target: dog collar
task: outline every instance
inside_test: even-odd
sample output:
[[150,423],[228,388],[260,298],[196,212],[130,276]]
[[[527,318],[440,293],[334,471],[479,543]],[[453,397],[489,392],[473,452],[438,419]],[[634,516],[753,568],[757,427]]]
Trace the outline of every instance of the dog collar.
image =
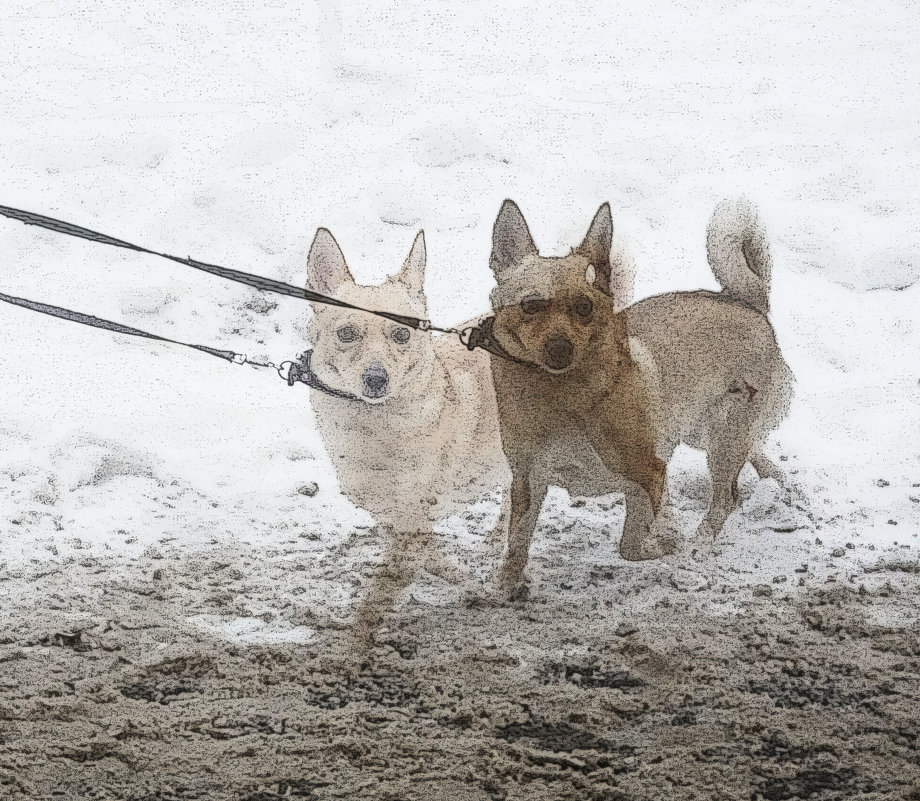
[[302,353],[295,362],[291,362],[287,377],[288,386],[292,386],[297,382],[304,383],[309,387],[334,397],[360,402],[360,398],[352,394],[335,389],[322,382],[312,369],[310,365],[312,353],[312,348]]

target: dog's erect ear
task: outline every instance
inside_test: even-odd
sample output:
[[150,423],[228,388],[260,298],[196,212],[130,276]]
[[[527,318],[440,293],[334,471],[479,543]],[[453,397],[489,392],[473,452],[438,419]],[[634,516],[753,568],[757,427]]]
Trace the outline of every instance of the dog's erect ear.
[[330,231],[324,228],[318,228],[308,255],[307,272],[307,288],[323,294],[331,294],[344,283],[353,283],[353,279],[340,248]]
[[502,205],[493,227],[492,250],[490,261],[490,266],[493,272],[497,276],[517,264],[527,255],[537,254],[537,250],[525,220],[518,206],[511,199],[506,199]]
[[610,261],[613,227],[609,203],[604,203],[597,212],[580,246],[576,249],[577,253],[587,258],[594,267],[597,286],[605,291],[609,291],[611,270]]
[[426,263],[426,247],[424,231],[420,230],[416,236],[410,251],[399,273],[393,277],[416,295],[424,296],[424,283]]

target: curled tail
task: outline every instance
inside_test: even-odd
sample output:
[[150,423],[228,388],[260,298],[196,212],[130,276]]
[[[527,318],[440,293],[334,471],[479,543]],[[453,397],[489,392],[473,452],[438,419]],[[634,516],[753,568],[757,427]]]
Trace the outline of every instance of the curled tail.
[[744,197],[733,201],[721,201],[714,211],[707,230],[707,253],[709,264],[727,296],[741,301],[765,314],[769,311],[769,296],[772,265],[768,242],[755,206]]

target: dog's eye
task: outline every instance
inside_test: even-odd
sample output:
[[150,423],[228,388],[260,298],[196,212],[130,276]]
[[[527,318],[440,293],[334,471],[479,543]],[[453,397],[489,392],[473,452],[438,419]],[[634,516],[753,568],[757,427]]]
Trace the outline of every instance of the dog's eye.
[[538,298],[526,298],[520,303],[522,311],[526,314],[535,314],[545,310],[549,306],[548,301]]
[[392,333],[391,337],[394,342],[398,344],[403,345],[409,342],[410,336],[411,334],[409,328],[401,327],[395,329]]
[[337,335],[339,340],[344,343],[351,343],[357,340],[360,335],[358,329],[353,325],[346,325],[337,330]]
[[585,296],[578,296],[574,302],[574,308],[577,314],[582,317],[587,317],[593,312],[593,305],[591,299]]

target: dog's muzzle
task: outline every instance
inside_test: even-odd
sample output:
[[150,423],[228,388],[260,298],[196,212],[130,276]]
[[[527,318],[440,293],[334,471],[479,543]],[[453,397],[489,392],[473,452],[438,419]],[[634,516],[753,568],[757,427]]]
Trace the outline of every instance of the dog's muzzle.
[[544,346],[543,362],[551,370],[563,370],[571,366],[574,354],[574,348],[570,340],[566,336],[558,335],[548,339]]
[[371,366],[366,369],[363,376],[363,395],[370,399],[378,399],[386,395],[389,389],[389,377],[387,372],[383,367],[375,366]]

